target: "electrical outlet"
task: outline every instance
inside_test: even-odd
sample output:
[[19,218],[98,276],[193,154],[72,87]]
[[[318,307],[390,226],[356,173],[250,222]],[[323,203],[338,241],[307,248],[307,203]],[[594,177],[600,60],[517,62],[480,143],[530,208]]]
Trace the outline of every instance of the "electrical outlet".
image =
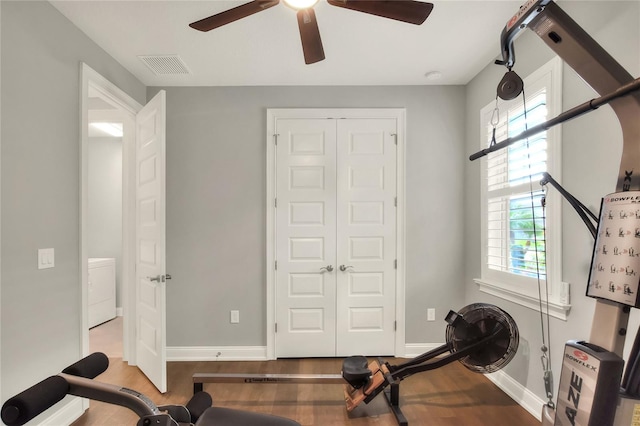
[[231,310],[230,313],[230,322],[233,324],[240,323],[239,310]]
[[435,321],[435,308],[428,308],[427,311],[427,320],[430,321]]

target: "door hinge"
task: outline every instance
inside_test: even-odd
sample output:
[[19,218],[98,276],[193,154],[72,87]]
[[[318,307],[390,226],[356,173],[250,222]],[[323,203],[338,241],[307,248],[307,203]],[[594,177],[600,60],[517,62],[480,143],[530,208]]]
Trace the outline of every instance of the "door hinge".
[[391,136],[395,137],[394,138],[394,144],[397,145],[398,143],[397,134],[395,133],[391,133]]
[[394,331],[397,331],[397,321],[394,321]]
[[279,134],[273,134],[274,143],[277,147],[277,145]]
[[395,259],[394,262],[394,269],[397,269],[397,259]]
[[274,198],[274,207],[277,208],[277,198]]
[[397,197],[394,197],[394,205],[396,208],[398,204],[398,200]]
[[274,262],[275,270],[277,270],[278,265],[277,264],[277,260]]
[[275,323],[274,326],[275,333],[277,333],[278,330],[277,323]]

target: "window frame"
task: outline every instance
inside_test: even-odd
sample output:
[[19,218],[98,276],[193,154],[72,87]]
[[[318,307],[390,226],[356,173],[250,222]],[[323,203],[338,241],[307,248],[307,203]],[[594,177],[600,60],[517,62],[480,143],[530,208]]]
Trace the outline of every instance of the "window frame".
[[[545,208],[546,224],[546,280],[540,280],[540,292],[538,288],[538,279],[509,272],[491,269],[488,265],[488,210],[487,157],[481,159],[481,177],[480,181],[481,191],[481,277],[474,279],[480,291],[508,300],[538,311],[542,305],[546,305],[548,293],[549,315],[565,320],[571,307],[568,300],[568,284],[562,282],[562,252],[561,211],[563,200],[559,192],[550,187],[546,192],[547,203]],[[524,79],[524,89],[528,101],[542,89],[546,90],[547,120],[556,116],[562,112],[562,60],[557,56]],[[561,126],[556,126],[547,130],[547,170],[557,182],[561,182]],[[495,99],[480,110],[480,137],[481,149],[486,149],[487,133],[487,122],[489,124],[496,105]],[[501,113],[518,105],[522,105],[522,95],[511,101],[498,100],[498,108]],[[537,182],[533,182],[533,191],[541,189]],[[542,309],[546,314],[546,306]]]

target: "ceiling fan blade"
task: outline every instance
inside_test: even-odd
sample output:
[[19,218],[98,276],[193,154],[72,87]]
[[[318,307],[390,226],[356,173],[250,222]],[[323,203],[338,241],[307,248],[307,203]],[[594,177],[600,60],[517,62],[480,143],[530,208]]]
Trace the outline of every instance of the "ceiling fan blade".
[[425,21],[433,9],[433,4],[418,1],[408,0],[328,0],[331,5],[371,14],[412,24],[419,25]]
[[314,10],[311,8],[300,10],[297,13],[297,17],[300,33],[303,51],[306,64],[310,64],[324,60],[325,56],[317,22]]
[[190,27],[203,32],[209,31],[229,23],[233,22],[261,11],[265,10],[278,4],[280,0],[255,0],[250,2],[200,20],[189,24]]

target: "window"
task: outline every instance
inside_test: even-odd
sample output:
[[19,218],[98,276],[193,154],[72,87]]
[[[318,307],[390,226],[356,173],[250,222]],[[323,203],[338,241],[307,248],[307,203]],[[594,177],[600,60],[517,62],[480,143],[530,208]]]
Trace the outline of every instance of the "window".
[[[560,181],[560,129],[556,127],[532,136],[486,156],[482,161],[482,277],[476,280],[481,290],[539,310],[539,282],[543,299],[549,294],[549,307],[552,315],[566,319],[567,303],[561,303],[561,247],[560,218],[561,196],[551,188],[546,194],[546,208],[542,207],[541,201],[545,193],[539,183],[543,172],[549,172],[556,180]],[[525,130],[560,114],[561,76],[561,61],[556,57],[524,80],[525,102],[522,95],[511,101],[490,102],[481,112],[481,140],[483,149],[490,145],[493,139],[495,124],[495,141],[499,142],[507,138],[516,136]]]

